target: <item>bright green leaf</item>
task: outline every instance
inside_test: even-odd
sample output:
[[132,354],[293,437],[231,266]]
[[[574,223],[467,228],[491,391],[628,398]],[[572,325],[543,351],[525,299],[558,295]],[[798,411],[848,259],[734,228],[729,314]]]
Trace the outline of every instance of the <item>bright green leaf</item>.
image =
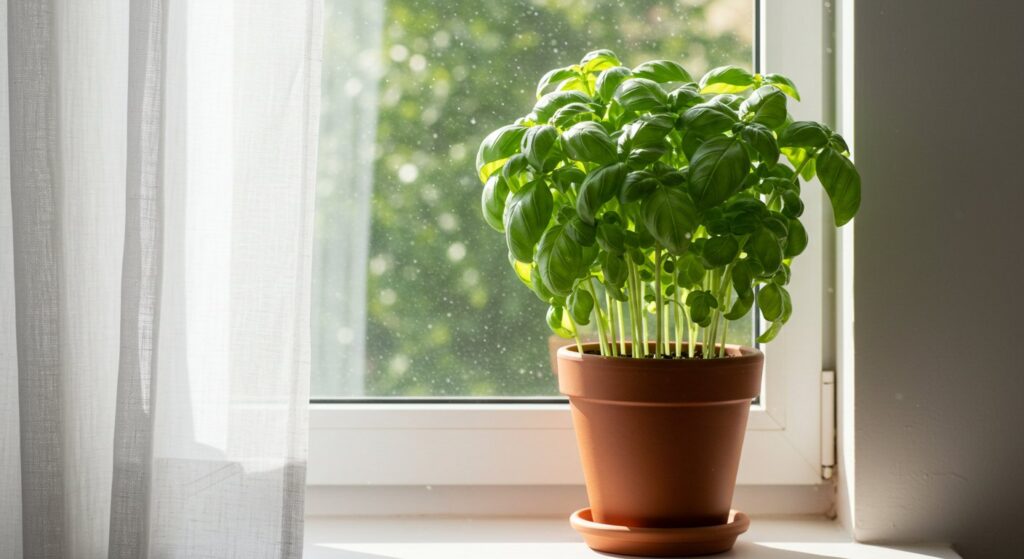
[[504,210],[509,193],[509,189],[507,183],[501,175],[492,175],[487,181],[483,189],[481,203],[483,216],[488,225],[497,231],[504,232],[504,225],[503,220]]
[[624,81],[632,75],[632,71],[625,67],[619,66],[615,66],[602,71],[597,78],[596,83],[596,94],[598,98],[606,102],[611,100],[616,90],[620,85]]
[[640,78],[645,78],[658,83],[675,82],[691,82],[692,79],[689,74],[682,66],[675,62],[668,60],[657,60],[646,62],[638,66],[633,69],[633,75]]
[[519,151],[522,138],[526,131],[525,127],[518,125],[506,125],[490,133],[481,143],[476,158],[476,169],[481,182],[485,182],[493,173],[502,167],[508,158]]
[[776,129],[785,123],[787,115],[786,100],[786,95],[774,86],[762,86],[753,92],[740,106],[740,115],[748,120],[761,124],[771,129]]
[[788,78],[779,74],[770,73],[763,76],[764,83],[765,82],[773,85],[791,97],[798,101],[800,100],[800,97],[796,87],[792,81]]
[[615,162],[618,158],[617,149],[614,141],[600,124],[590,121],[585,121],[574,125],[563,133],[562,139],[565,150],[570,157],[578,161],[592,162],[600,164],[607,164]]
[[551,84],[556,84],[562,81],[576,76],[576,73],[574,69],[570,67],[565,67],[552,70],[546,73],[539,82],[536,89],[536,95],[539,100],[545,91]]
[[635,78],[623,82],[616,90],[613,97],[625,111],[634,113],[663,111],[667,106],[667,95],[658,83],[642,78]]
[[747,70],[734,66],[721,66],[713,69],[703,76],[699,82],[701,94],[736,93],[747,90],[755,84],[754,76]]

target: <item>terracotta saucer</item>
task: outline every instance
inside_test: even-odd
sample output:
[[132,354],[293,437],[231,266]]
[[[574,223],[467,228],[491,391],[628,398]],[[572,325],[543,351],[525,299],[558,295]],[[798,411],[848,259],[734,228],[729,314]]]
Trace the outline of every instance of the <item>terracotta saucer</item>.
[[587,545],[596,551],[624,555],[661,557],[706,555],[723,552],[732,548],[738,536],[749,528],[750,520],[745,513],[735,510],[730,511],[729,520],[724,524],[712,526],[673,528],[643,528],[612,525],[593,522],[590,507],[576,511],[569,519],[573,528],[582,534]]

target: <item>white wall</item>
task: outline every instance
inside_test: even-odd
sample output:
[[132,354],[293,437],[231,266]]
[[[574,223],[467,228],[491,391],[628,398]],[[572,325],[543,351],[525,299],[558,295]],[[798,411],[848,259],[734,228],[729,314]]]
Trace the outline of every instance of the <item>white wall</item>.
[[864,180],[863,208],[856,220],[855,297],[856,382],[854,392],[856,423],[855,519],[857,538],[872,541],[952,541],[965,558],[1024,558],[1024,357],[1024,45],[1024,5],[1016,1],[855,0],[855,101],[856,161]]

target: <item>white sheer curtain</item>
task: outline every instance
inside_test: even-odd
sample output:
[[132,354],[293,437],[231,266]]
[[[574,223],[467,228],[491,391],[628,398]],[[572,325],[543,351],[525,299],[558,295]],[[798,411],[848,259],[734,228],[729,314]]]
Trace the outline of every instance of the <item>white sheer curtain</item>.
[[177,0],[8,0],[0,9],[0,231],[0,558],[188,557],[301,557],[309,365],[309,322],[313,196],[319,92],[321,15],[320,0],[231,1]]

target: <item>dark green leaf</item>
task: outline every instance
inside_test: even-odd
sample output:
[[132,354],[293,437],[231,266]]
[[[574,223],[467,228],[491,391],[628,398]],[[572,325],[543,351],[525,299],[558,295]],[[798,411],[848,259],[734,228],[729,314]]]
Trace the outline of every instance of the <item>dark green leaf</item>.
[[752,271],[748,260],[741,260],[732,268],[731,279],[734,291],[742,298],[748,298],[752,300],[753,296],[753,289],[754,275]]
[[754,77],[749,71],[735,66],[722,66],[711,70],[701,78],[699,85],[701,94],[730,93],[736,93],[744,91],[753,86],[755,82]]
[[717,137],[707,141],[698,149],[691,160],[690,175],[691,192],[699,208],[706,209],[722,203],[740,189],[743,180],[749,172],[750,162],[745,149],[736,137]]
[[710,316],[712,309],[718,308],[718,302],[714,295],[707,291],[697,290],[689,293],[685,302],[690,310],[690,319],[694,322],[705,327],[710,324]]
[[635,78],[623,82],[616,90],[613,97],[625,111],[634,113],[647,112],[661,112],[667,107],[667,95],[660,85],[650,80],[641,78]]
[[792,123],[783,130],[779,138],[779,145],[782,147],[797,147],[815,149],[823,147],[827,144],[829,136],[828,130],[822,125],[816,122],[804,121],[797,121]]
[[565,150],[571,158],[578,161],[593,162],[600,164],[608,164],[617,161],[617,150],[614,142],[609,135],[601,125],[590,121],[584,121],[573,126],[563,133],[562,139]]
[[791,219],[789,223],[789,232],[784,253],[784,258],[792,258],[797,256],[805,250],[808,243],[808,238],[807,233],[801,222],[797,219]]
[[620,202],[623,204],[631,203],[642,199],[649,195],[658,186],[658,182],[649,171],[642,170],[629,173],[626,177],[622,188],[619,195]]
[[765,275],[770,275],[774,274],[782,263],[783,255],[782,248],[775,234],[770,229],[762,228],[754,232],[748,241],[745,249],[750,256],[757,260],[762,268]]
[[582,183],[577,200],[577,211],[579,215],[585,222],[593,224],[597,213],[603,205],[617,195],[625,179],[627,169],[623,163],[614,163],[591,172]]
[[567,234],[576,242],[583,246],[591,246],[595,243],[596,237],[596,227],[592,224],[585,223],[578,217],[574,217],[565,224]]
[[702,254],[705,264],[709,267],[720,267],[728,265],[735,259],[739,252],[739,246],[736,240],[729,236],[709,237],[702,250]]
[[688,253],[680,257],[677,267],[677,282],[681,288],[691,289],[701,285],[706,273],[706,269],[695,255]]
[[784,204],[782,212],[784,214],[788,217],[794,219],[800,217],[802,214],[804,209],[804,205],[798,194],[795,190],[785,190],[782,194],[782,199]]
[[673,254],[682,254],[686,249],[698,224],[698,214],[696,206],[691,198],[681,190],[673,188],[660,188],[643,201],[642,214],[646,228],[659,244]]
[[618,226],[602,223],[597,227],[597,242],[599,247],[607,253],[616,254],[622,254],[625,250],[625,238],[622,230]]
[[692,106],[682,114],[682,123],[686,131],[695,133],[703,137],[709,137],[729,131],[738,120],[736,112],[726,104],[714,101],[709,101]]
[[685,84],[668,93],[668,103],[672,111],[677,113],[704,101],[697,88],[696,84]]
[[568,296],[572,291],[575,281],[587,273],[590,262],[586,261],[584,249],[569,236],[562,226],[556,225],[545,231],[537,248],[537,266],[540,277],[546,287],[553,293],[560,296]]
[[506,204],[503,220],[508,247],[515,259],[528,264],[533,261],[533,250],[547,227],[553,211],[553,200],[550,190],[544,181],[538,180],[527,184],[521,190],[510,197]]
[[504,232],[503,214],[505,206],[509,193],[509,189],[507,183],[501,175],[492,175],[487,181],[483,189],[481,203],[483,216],[488,225],[497,231]]
[[731,308],[724,316],[728,320],[733,321],[741,319],[748,314],[752,307],[754,302],[754,298],[752,290],[749,295],[743,296],[737,296]]
[[521,153],[517,153],[507,159],[501,169],[501,177],[508,183],[510,190],[520,185],[519,176],[528,170],[529,163],[525,155]]
[[756,155],[757,160],[764,162],[766,164],[773,165],[778,161],[780,153],[779,149],[775,136],[766,126],[759,123],[745,125],[740,132],[740,136],[743,141]]
[[633,71],[634,76],[649,79],[655,82],[661,83],[672,82],[691,82],[692,79],[689,74],[682,66],[675,62],[668,60],[657,60],[646,62],[634,68]]
[[621,254],[613,254],[609,252],[602,252],[599,257],[601,267],[604,278],[605,284],[619,287],[623,286],[628,276],[628,269],[625,261]]
[[749,120],[766,126],[771,129],[779,128],[785,121],[787,116],[786,99],[785,94],[774,86],[762,86],[752,93],[740,106],[740,114],[746,118],[750,115]]
[[643,115],[622,128],[622,133],[617,141],[624,151],[653,146],[661,145],[666,136],[674,129],[674,115],[662,113],[652,113]]
[[492,132],[483,140],[478,150],[476,161],[476,169],[481,182],[485,182],[494,172],[501,168],[507,158],[519,152],[520,144],[526,128],[519,125],[506,125]]
[[833,148],[827,147],[817,156],[817,174],[831,201],[836,226],[842,226],[852,219],[859,209],[861,198],[861,180],[858,172],[851,161]]

